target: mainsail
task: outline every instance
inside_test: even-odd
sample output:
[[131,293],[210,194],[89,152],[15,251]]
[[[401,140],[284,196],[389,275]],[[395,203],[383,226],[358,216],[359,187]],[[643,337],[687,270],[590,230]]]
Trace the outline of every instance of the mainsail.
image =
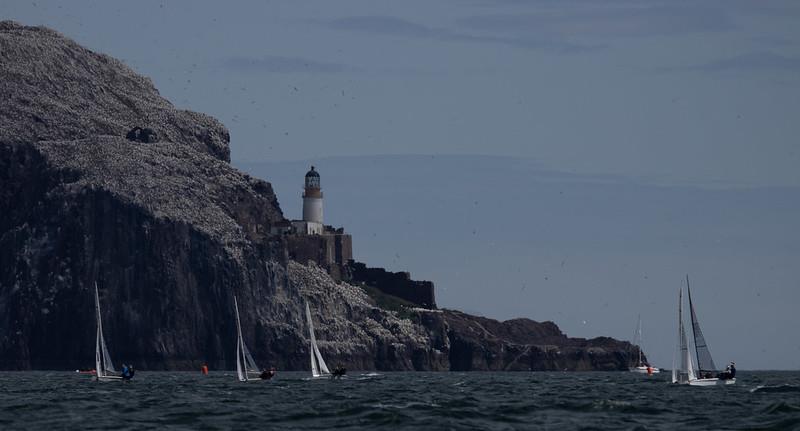
[[638,360],[634,366],[643,366],[642,355],[642,328],[641,315],[638,315],[637,329],[635,331],[633,343],[636,347],[638,351]]
[[317,346],[311,314],[308,302],[306,302],[306,313],[310,336],[310,357],[312,373],[313,377],[321,377],[319,376],[330,374],[330,372]]
[[682,314],[682,288],[679,292],[678,337],[677,349],[676,354],[680,363],[678,368],[675,356],[673,357],[672,378],[672,383],[686,383],[690,380],[694,380],[695,376],[693,364],[687,340]]
[[116,371],[111,360],[103,335],[102,323],[97,283],[95,283],[95,293],[96,315],[97,330],[96,337],[96,376],[99,378],[109,376],[109,373],[115,373]]
[[716,372],[717,370],[699,324],[693,304],[689,285],[688,274],[687,277],[687,289],[689,300],[692,327],[696,353],[698,370],[702,376],[702,371],[707,371]]
[[672,369],[671,374],[671,379],[672,383],[679,383],[679,376],[682,369],[678,370],[678,361],[682,356],[682,346],[685,345],[685,333],[686,332],[682,331],[683,327],[681,317],[682,291],[683,290],[679,290],[679,298],[678,333],[678,338],[675,351],[673,353]]
[[243,339],[237,300],[236,296],[234,296],[235,313],[237,329],[236,363],[237,370],[237,374],[239,381],[247,381],[254,377],[248,374],[259,374],[258,368]]

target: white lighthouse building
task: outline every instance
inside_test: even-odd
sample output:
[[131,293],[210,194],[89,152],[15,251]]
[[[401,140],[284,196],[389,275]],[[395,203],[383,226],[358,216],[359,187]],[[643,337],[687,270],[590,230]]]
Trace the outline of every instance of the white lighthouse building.
[[319,174],[312,165],[311,169],[306,173],[303,197],[303,221],[312,222],[323,224],[323,196],[321,191]]
[[323,195],[321,191],[320,176],[312,165],[311,169],[306,173],[305,178],[304,190],[302,195],[303,199],[302,220],[292,222],[294,228],[297,233],[309,235],[322,234],[324,230],[323,219]]
[[304,264],[312,261],[324,268],[336,280],[341,281],[346,274],[349,263],[353,259],[352,250],[352,238],[342,227],[336,228],[324,225],[323,212],[323,195],[321,189],[320,175],[312,165],[310,170],[306,173],[302,195],[303,203],[301,220],[283,220],[271,226],[271,234],[282,236],[286,246],[286,258]]

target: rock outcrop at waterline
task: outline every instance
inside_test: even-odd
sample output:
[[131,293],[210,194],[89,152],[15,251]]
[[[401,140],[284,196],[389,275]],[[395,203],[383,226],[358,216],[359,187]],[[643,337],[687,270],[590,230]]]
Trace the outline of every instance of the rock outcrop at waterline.
[[581,371],[599,370],[610,371],[625,369],[630,357],[630,352],[636,348],[625,342],[621,342],[604,336],[592,339],[569,338],[552,322],[536,322],[529,319],[514,319],[502,322],[482,317],[472,316],[461,312],[446,310],[444,318],[448,326],[449,356],[450,369],[467,371],[474,370],[517,371],[539,370],[556,371],[568,370]]
[[229,133],[217,120],[205,115],[176,109],[158,94],[152,83],[113,58],[93,53],[50,29],[29,27],[0,21],[0,369],[75,369],[93,364],[95,320],[92,295],[94,283],[99,285],[106,338],[116,361],[135,363],[139,369],[193,369],[205,360],[214,368],[233,368],[235,337],[232,296],[238,296],[244,335],[259,363],[285,369],[307,369],[309,355],[303,301],[311,303],[321,348],[331,364],[341,363],[351,369],[411,370],[544,369],[624,369],[628,344],[609,340],[590,342],[568,339],[554,325],[525,321],[498,322],[450,311],[406,310],[399,312],[381,309],[361,288],[332,280],[319,266],[290,261],[284,237],[270,235],[271,226],[286,222],[270,184],[241,173],[229,165]]

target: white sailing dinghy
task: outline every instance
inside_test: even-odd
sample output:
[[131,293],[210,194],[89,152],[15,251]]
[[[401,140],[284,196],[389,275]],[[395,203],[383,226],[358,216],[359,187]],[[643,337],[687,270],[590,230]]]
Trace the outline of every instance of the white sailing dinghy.
[[[710,353],[710,351],[700,327],[692,300],[688,277],[687,275],[687,290],[689,301],[692,331],[697,369],[694,369],[688,343],[686,341],[686,336],[682,318],[682,291],[679,297],[679,346],[681,358],[681,369],[676,371],[673,365],[672,383],[687,383],[692,386],[718,386],[736,384],[736,378],[719,378],[717,368]],[[682,379],[685,370],[685,380]]]
[[261,381],[260,372],[243,339],[237,300],[236,296],[234,295],[235,312],[237,332],[236,357],[236,368],[238,380],[242,382],[255,381]]
[[641,317],[639,314],[638,320],[637,329],[634,335],[634,339],[633,343],[638,349],[638,360],[634,366],[629,368],[629,371],[637,373],[649,374],[660,373],[659,368],[650,366],[650,365],[644,363],[642,359],[642,346],[643,342],[642,335],[642,326]]
[[310,356],[312,375],[314,378],[325,377],[330,377],[331,373],[328,368],[317,346],[311,314],[308,302],[306,302],[306,313],[310,337]]
[[96,336],[96,361],[95,368],[97,381],[113,381],[117,380],[122,381],[123,379],[116,371],[111,360],[103,335],[101,315],[97,283],[95,283],[95,294],[96,316],[97,331]]

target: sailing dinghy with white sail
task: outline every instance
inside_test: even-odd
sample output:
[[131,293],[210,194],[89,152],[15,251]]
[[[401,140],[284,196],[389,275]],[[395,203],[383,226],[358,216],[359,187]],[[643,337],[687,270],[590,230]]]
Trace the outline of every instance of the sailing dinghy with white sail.
[[[695,356],[693,359],[690,346],[687,342],[686,331],[683,323],[682,310],[683,303],[682,298],[682,289],[679,295],[679,313],[678,346],[674,360],[672,375],[672,382],[688,384],[692,386],[717,386],[728,385],[737,383],[735,377],[721,378],[726,373],[719,373],[714,362],[698,321],[696,312],[693,303],[689,286],[689,281],[687,275],[687,291],[688,295]],[[697,368],[694,367],[693,360],[696,360]],[[676,366],[679,359],[680,367]]]
[[117,374],[112,361],[105,342],[103,332],[98,290],[97,283],[95,283],[96,326],[97,324],[96,341],[96,361],[95,368],[97,381],[122,381],[123,377]]
[[308,302],[306,302],[306,313],[310,337],[310,356],[312,375],[314,378],[325,377],[330,377],[331,373],[328,368],[317,346],[314,330],[311,314]]
[[656,373],[660,373],[659,369],[648,364],[643,361],[642,346],[643,342],[642,335],[642,326],[641,317],[639,314],[638,320],[637,329],[634,335],[634,339],[633,344],[637,347],[638,353],[638,359],[635,365],[629,368],[629,371],[637,373],[642,373],[650,375]]
[[236,368],[238,380],[242,382],[254,381],[258,381],[262,380],[260,376],[261,373],[258,368],[243,339],[237,300],[236,296],[234,296],[235,313],[237,332],[236,357]]

